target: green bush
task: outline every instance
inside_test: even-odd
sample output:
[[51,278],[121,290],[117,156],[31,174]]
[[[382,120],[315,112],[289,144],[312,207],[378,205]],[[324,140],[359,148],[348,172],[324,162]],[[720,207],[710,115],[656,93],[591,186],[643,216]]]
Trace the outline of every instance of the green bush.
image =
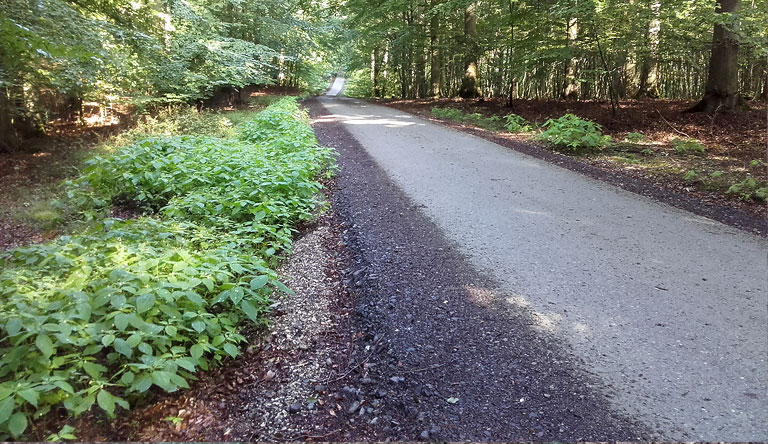
[[435,117],[460,121],[464,120],[464,114],[461,110],[453,108],[447,108],[433,107],[431,111],[431,115]]
[[508,114],[505,118],[505,128],[510,132],[514,133],[527,132],[531,131],[532,128],[529,122],[522,117],[516,114]]
[[671,141],[674,147],[677,154],[682,155],[706,155],[707,148],[700,143],[694,139],[682,139],[676,138]]
[[115,156],[93,158],[83,176],[69,184],[71,200],[93,216],[116,203],[132,201],[157,211],[157,216],[131,220],[105,219],[89,232],[5,252],[0,266],[0,438],[20,437],[31,420],[59,407],[76,416],[96,404],[111,416],[117,407],[128,408],[131,403],[154,386],[169,392],[186,387],[197,369],[206,369],[225,358],[237,356],[243,339],[239,329],[245,318],[260,324],[274,291],[291,291],[278,281],[275,269],[277,253],[290,250],[295,222],[310,218],[319,204],[317,193],[321,186],[314,178],[332,163],[332,151],[318,146],[305,117],[292,99],[282,100],[239,127],[239,140],[181,136],[146,139],[120,150]]
[[695,170],[691,169],[682,174],[682,176],[683,180],[687,182],[692,182],[698,180],[699,176],[699,175]]
[[632,143],[639,143],[639,142],[647,140],[646,136],[641,133],[637,132],[631,132],[626,135],[624,139],[629,142]]
[[497,116],[486,117],[479,113],[465,113],[459,109],[434,107],[431,111],[432,116],[444,119],[453,120],[461,122],[465,122],[475,126],[491,130],[500,130],[504,128],[501,117]]
[[545,131],[536,138],[553,144],[559,147],[568,148],[572,150],[601,148],[607,146],[610,142],[610,136],[603,135],[601,131],[602,127],[598,124],[590,121],[581,119],[573,114],[567,114],[557,119],[549,119],[544,124]]
[[768,197],[768,186],[766,183],[762,183],[751,177],[749,177],[735,184],[731,185],[727,191],[728,194],[736,194],[742,200],[747,200],[765,201]]

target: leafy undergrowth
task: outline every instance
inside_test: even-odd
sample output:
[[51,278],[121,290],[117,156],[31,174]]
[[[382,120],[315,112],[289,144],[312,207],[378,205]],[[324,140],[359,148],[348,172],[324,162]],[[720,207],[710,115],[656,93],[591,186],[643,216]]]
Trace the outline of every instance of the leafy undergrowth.
[[262,93],[251,97],[244,105],[232,110],[199,111],[193,106],[177,106],[164,109],[155,114],[139,116],[133,126],[127,129],[116,126],[92,127],[75,127],[65,131],[59,128],[55,136],[40,140],[27,151],[0,157],[0,250],[54,238],[59,235],[80,231],[86,224],[71,205],[61,184],[62,180],[76,178],[82,170],[87,159],[96,155],[107,155],[115,152],[121,147],[151,136],[202,135],[230,138],[236,137],[238,125],[283,96]]
[[666,101],[648,102],[635,101],[624,104],[618,117],[613,117],[608,109],[595,102],[564,102],[516,101],[514,110],[522,115],[509,114],[506,106],[499,100],[471,101],[441,100],[401,100],[385,102],[390,106],[447,120],[459,122],[494,131],[504,131],[517,140],[543,142],[546,147],[602,167],[623,170],[686,191],[699,191],[731,205],[749,204],[744,208],[759,212],[768,197],[768,170],[764,161],[766,139],[764,111],[756,111],[708,116],[700,114],[683,114],[687,104]]
[[[154,387],[169,392],[186,387],[198,369],[207,369],[227,357],[237,357],[243,338],[238,329],[246,319],[260,324],[273,291],[289,292],[274,272],[279,253],[290,251],[295,224],[310,218],[319,205],[317,176],[333,164],[332,150],[318,146],[306,116],[292,98],[285,98],[238,126],[229,139],[206,136],[155,137],[139,140],[109,156],[94,157],[83,174],[68,184],[69,195],[83,216],[94,221],[88,231],[46,243],[3,252],[0,284],[0,438],[20,437],[34,420],[58,408],[76,416],[96,405],[112,416],[118,407],[127,408]],[[128,202],[149,214],[129,221],[106,217],[111,206]],[[66,438],[73,432],[68,428],[52,438]]]

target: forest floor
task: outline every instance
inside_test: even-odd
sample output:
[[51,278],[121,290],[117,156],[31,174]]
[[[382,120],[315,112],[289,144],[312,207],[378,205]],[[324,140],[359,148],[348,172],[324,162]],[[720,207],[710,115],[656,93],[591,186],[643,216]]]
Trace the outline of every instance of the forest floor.
[[[483,101],[454,99],[403,100],[391,99],[376,102],[437,121],[442,121],[457,129],[471,132],[482,137],[492,135],[495,142],[500,143],[499,139],[531,145],[597,168],[609,173],[616,173],[650,182],[656,187],[688,195],[701,202],[716,204],[762,218],[766,216],[765,200],[753,196],[746,188],[740,192],[728,192],[732,186],[750,178],[756,179],[756,186],[753,190],[768,183],[768,131],[766,119],[766,103],[752,102],[753,111],[738,113],[721,113],[711,116],[701,113],[682,113],[693,103],[682,101],[656,100],[624,101],[614,117],[609,103],[588,101],[581,102],[557,101],[515,100],[512,107],[508,107],[505,101],[492,99]],[[533,133],[514,133],[489,131],[475,127],[470,123],[460,123],[433,117],[430,112],[434,107],[458,109],[466,113],[478,113],[486,117],[499,116],[515,113],[538,125],[568,113],[596,122],[603,127],[603,132],[617,142],[602,150],[576,153],[557,149],[547,144],[536,141]],[[682,154],[676,151],[675,140],[697,140],[706,150],[706,155]],[[641,133],[645,138],[632,144],[625,139],[629,133]]]

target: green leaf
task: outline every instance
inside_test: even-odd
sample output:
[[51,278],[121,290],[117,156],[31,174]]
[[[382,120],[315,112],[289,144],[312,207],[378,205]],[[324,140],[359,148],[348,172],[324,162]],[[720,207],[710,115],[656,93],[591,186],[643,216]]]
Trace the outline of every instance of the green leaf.
[[152,346],[145,342],[141,342],[138,346],[139,351],[146,355],[151,355],[153,354],[153,350]]
[[126,341],[126,342],[131,348],[135,348],[140,344],[142,339],[140,335],[138,334],[132,334]]
[[93,405],[95,401],[95,397],[93,395],[89,395],[88,397],[82,398],[80,402],[74,407],[73,412],[76,416],[78,416],[89,409]]
[[39,394],[37,390],[29,388],[31,389],[27,389],[19,391],[18,394],[20,396],[24,399],[31,404],[36,407],[38,406]]
[[269,276],[265,275],[262,275],[255,278],[250,281],[250,286],[252,290],[257,290],[265,286],[269,281]]
[[151,387],[152,383],[152,379],[147,375],[143,375],[134,381],[130,389],[140,393],[144,393]]
[[11,416],[8,422],[8,429],[14,438],[19,436],[26,430],[27,426],[27,419],[25,415],[21,412],[17,412]]
[[95,379],[99,379],[103,373],[107,371],[107,368],[102,365],[89,361],[83,362],[83,368],[86,372],[90,376]]
[[130,314],[124,313],[118,313],[114,318],[114,324],[117,329],[123,332],[127,327],[131,318]]
[[168,325],[170,326],[166,326],[164,330],[167,335],[172,338],[176,336],[178,331],[176,327],[172,326]]
[[117,337],[113,344],[113,348],[119,353],[127,357],[131,357],[133,353],[133,347],[130,346],[127,341]]
[[111,297],[110,302],[110,303],[114,309],[119,310],[125,307],[126,305],[126,298],[124,295],[120,294],[116,294]]
[[9,319],[6,323],[6,330],[10,337],[16,336],[21,330],[23,326],[22,319],[15,317]]
[[242,300],[240,306],[241,310],[254,322],[259,322],[259,317],[258,310],[247,300]]
[[54,349],[52,341],[48,335],[44,334],[39,334],[35,340],[35,344],[37,347],[43,354],[46,358],[50,358],[50,356],[54,353]]
[[125,385],[130,385],[133,381],[135,377],[134,373],[130,371],[126,371],[120,378],[120,382]]
[[196,305],[199,306],[203,306],[204,302],[201,296],[195,292],[193,291],[186,291],[184,293],[187,298]]
[[107,391],[107,390],[103,389],[98,392],[97,399],[98,405],[111,416],[115,415],[114,414],[115,406],[115,401],[112,395]]
[[104,346],[108,346],[113,343],[116,338],[115,336],[111,334],[106,334],[108,335],[103,336],[101,341]]
[[154,294],[146,294],[138,297],[136,301],[137,313],[142,313],[147,311],[151,309],[154,305],[156,300]]
[[10,397],[0,401],[0,424],[2,424],[10,418],[12,414],[15,407],[15,402],[13,397]]
[[7,398],[13,394],[14,394],[14,390],[12,388],[5,386],[7,387],[0,386],[0,400],[6,399]]
[[52,382],[54,385],[68,393],[73,394],[75,393],[74,389],[68,382],[61,380],[57,381]]
[[281,291],[289,295],[295,295],[295,292],[288,287],[286,285],[279,281],[274,281],[274,285]]
[[181,358],[175,361],[177,365],[182,368],[188,371],[193,372],[195,371],[195,364],[186,358]]
[[226,343],[228,344],[224,344],[223,349],[229,355],[234,358],[239,354],[239,352],[238,348],[234,345],[230,343]]
[[199,359],[203,354],[205,350],[204,346],[200,344],[194,344],[190,349],[190,355],[195,359]]
[[171,392],[176,390],[176,386],[171,383],[171,373],[166,371],[155,371],[151,373],[151,378],[153,383],[161,388],[166,391]]
[[195,320],[197,321],[192,322],[192,328],[199,333],[200,333],[206,329],[206,325],[204,321],[200,320]]

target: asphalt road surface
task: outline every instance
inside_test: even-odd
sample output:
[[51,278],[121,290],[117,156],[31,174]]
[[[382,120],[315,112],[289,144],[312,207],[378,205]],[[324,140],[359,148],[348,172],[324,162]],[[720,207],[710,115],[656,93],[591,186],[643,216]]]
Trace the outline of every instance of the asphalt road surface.
[[339,96],[345,79],[338,78],[327,95],[319,100],[328,113],[325,119],[340,122],[385,173],[461,253],[470,266],[497,282],[498,288],[475,289],[479,295],[467,303],[493,310],[497,303],[532,314],[537,332],[560,339],[588,372],[597,376],[612,392],[607,398],[612,410],[639,421],[669,440],[735,441],[768,441],[768,243],[759,237],[628,192],[475,137],[390,108]]

